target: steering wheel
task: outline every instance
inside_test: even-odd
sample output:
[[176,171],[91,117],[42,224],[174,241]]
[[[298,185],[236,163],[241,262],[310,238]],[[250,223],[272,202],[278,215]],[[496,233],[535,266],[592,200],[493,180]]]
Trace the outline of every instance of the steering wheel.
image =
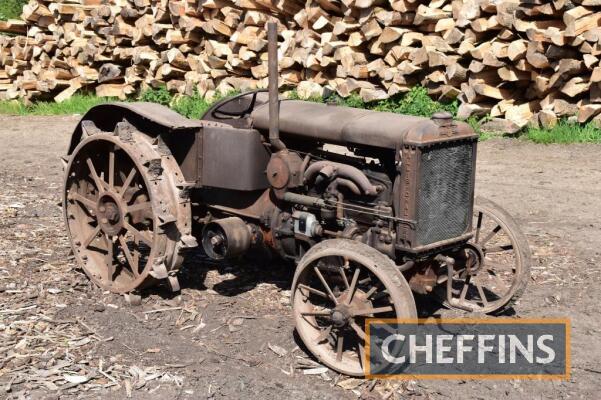
[[[264,89],[260,89],[258,90],[242,93],[238,95],[221,100],[214,105],[203,115],[201,119],[224,120],[242,118],[250,114],[255,106],[258,94],[264,92],[268,91]],[[249,96],[252,96],[247,105],[247,99],[244,99]]]

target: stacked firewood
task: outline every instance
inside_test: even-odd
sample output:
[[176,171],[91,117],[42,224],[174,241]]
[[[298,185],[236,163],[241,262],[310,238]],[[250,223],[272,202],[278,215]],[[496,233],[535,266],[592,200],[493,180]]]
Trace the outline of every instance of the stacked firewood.
[[149,88],[167,87],[171,92],[190,95],[196,91],[207,97],[220,93],[265,87],[267,82],[267,53],[265,24],[270,18],[279,20],[281,86],[291,88],[295,87],[302,98],[336,92],[341,96],[358,95],[365,101],[375,101],[406,92],[416,85],[423,85],[436,100],[460,100],[459,116],[487,115],[502,119],[502,130],[515,130],[529,123],[552,125],[560,118],[571,117],[581,122],[601,118],[601,0],[333,0],[32,0],[23,10],[22,21],[0,22],[0,30],[17,36],[0,36],[0,98],[30,100],[48,98],[63,101],[80,90],[95,90],[97,95],[124,98]]

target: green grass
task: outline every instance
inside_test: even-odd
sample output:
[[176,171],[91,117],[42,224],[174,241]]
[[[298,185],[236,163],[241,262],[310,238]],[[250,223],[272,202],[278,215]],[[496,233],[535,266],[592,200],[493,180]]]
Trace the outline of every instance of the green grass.
[[22,12],[22,8],[27,2],[27,0],[0,0],[0,20],[16,19],[19,18]]
[[165,87],[161,88],[148,90],[142,93],[138,100],[140,101],[157,103],[171,108],[175,111],[184,116],[191,119],[199,119],[208,110],[211,105],[225,97],[228,97],[237,94],[237,92],[232,92],[225,95],[219,95],[210,101],[206,100],[197,92],[196,92],[191,96],[172,95]]
[[173,98],[172,94],[165,88],[160,88],[158,89],[151,89],[144,92],[140,96],[139,100],[143,102],[150,102],[160,104],[166,106],[170,106],[171,102],[172,102]]
[[[343,98],[337,95],[333,95],[328,98],[314,97],[307,99],[308,101],[319,102],[334,102],[340,105],[357,108],[419,116],[429,117],[436,112],[441,111],[446,111],[450,112],[455,116],[458,109],[458,101],[454,101],[450,103],[443,103],[432,100],[429,96],[426,87],[417,86],[407,93],[393,96],[388,99],[367,103],[362,100],[358,95],[354,94],[346,98]],[[298,93],[294,90],[288,93],[288,98],[295,99],[299,99]]]
[[565,144],[570,143],[601,143],[601,129],[590,123],[588,124],[582,125],[565,121],[561,121],[554,127],[549,129],[535,128],[529,128],[526,130],[525,137],[530,140],[536,143],[548,144],[555,143],[561,143]]
[[31,105],[25,105],[21,102],[17,101],[6,101],[0,102],[0,114],[25,115],[58,115],[81,114],[85,114],[88,110],[97,105],[114,101],[114,99],[102,98],[87,94],[75,95],[69,99],[61,103],[51,102],[37,102]]
[[218,98],[210,102],[204,99],[196,92],[191,96],[184,96],[176,98],[173,101],[171,108],[175,111],[188,118],[193,119],[198,119],[202,117],[202,116],[214,102],[218,100]]
[[22,103],[18,101],[0,101],[0,115],[26,115],[26,110]]

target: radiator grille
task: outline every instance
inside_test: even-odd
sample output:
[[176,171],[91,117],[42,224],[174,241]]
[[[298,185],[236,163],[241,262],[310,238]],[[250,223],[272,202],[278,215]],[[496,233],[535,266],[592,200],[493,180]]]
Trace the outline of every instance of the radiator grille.
[[416,237],[418,245],[425,245],[456,237],[465,233],[471,217],[471,209],[473,162],[473,142],[464,143],[452,143],[442,146],[437,146],[425,149],[421,155],[421,164],[418,183],[420,182],[417,201],[417,228]]

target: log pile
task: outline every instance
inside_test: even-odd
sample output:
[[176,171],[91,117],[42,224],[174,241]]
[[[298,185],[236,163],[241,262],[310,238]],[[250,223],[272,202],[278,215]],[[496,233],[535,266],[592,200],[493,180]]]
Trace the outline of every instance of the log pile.
[[271,18],[279,20],[281,86],[296,87],[301,97],[312,97],[332,90],[344,97],[357,93],[364,101],[377,101],[409,90],[417,84],[426,87],[431,96],[440,100],[460,99],[459,116],[491,115],[502,130],[516,130],[530,123],[552,126],[559,118],[571,117],[581,122],[601,119],[601,0],[265,0],[32,0],[23,9],[22,21],[0,22],[0,30],[18,36],[0,36],[0,99],[50,99],[63,101],[82,89],[95,90],[98,95],[123,98],[152,87],[166,86],[169,91],[189,95],[196,91],[209,98],[216,93],[267,87],[267,55],[265,23]]

